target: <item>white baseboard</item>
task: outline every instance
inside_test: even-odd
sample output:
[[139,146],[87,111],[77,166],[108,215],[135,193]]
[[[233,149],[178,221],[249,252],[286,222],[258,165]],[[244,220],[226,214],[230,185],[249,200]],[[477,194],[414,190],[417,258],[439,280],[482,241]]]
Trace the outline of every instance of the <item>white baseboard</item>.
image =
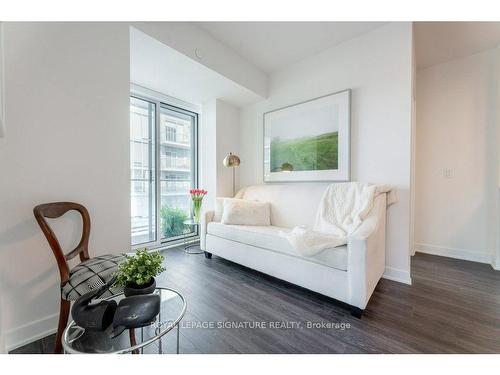
[[7,352],[54,333],[57,331],[59,312],[54,314],[9,330],[5,332],[5,341]]
[[491,264],[493,267],[491,254],[485,251],[474,251],[466,249],[451,248],[447,247],[428,244],[422,244],[418,243],[420,244],[415,244],[415,248],[416,252],[418,252],[447,257],[464,260],[483,263]]
[[394,268],[390,267],[386,267],[384,273],[381,277],[387,279],[410,285],[412,284],[411,276],[409,271]]

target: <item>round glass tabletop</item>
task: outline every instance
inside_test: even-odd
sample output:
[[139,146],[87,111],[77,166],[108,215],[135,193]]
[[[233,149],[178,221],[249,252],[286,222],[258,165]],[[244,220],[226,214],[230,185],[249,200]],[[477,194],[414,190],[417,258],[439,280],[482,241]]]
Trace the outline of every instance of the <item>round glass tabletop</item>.
[[[179,352],[179,324],[185,313],[187,304],[182,294],[172,289],[158,287],[154,293],[160,295],[161,299],[160,311],[154,322],[147,326],[140,328],[126,330],[116,337],[111,338],[112,324],[104,331],[98,332],[85,330],[71,321],[64,332],[62,340],[63,349],[67,353],[101,353],[112,354],[135,353],[150,353]],[[113,299],[118,303],[125,297],[122,293],[105,299],[109,300]],[[176,328],[176,338],[170,340],[171,335],[166,335]],[[172,345],[175,341],[176,345]]]

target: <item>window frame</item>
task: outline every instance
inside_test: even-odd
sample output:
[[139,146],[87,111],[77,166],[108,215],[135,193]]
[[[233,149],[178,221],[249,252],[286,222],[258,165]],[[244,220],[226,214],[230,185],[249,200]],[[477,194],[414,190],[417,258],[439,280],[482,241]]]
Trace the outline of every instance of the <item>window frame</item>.
[[[161,109],[163,108],[189,116],[193,118],[191,134],[192,138],[191,146],[192,174],[192,188],[199,188],[199,121],[200,113],[192,105],[180,106],[180,100],[175,100],[175,104],[172,103],[174,100],[166,100],[168,97],[145,94],[136,90],[132,89],[129,95],[130,98],[134,98],[146,101],[154,104],[155,112],[155,120],[154,133],[152,137],[154,140],[154,157],[155,161],[154,178],[151,183],[154,183],[155,198],[154,207],[155,205],[156,231],[156,237],[154,241],[145,242],[131,245],[132,250],[141,249],[145,248],[149,250],[162,247],[174,246],[186,242],[190,242],[199,238],[199,225],[193,227],[193,232],[189,234],[168,238],[162,238],[161,231],[161,220],[160,216],[161,202],[161,157],[160,153],[161,135],[160,129]],[[130,240],[132,244],[132,232],[130,232]],[[128,196],[131,197],[131,189]]]
[[[153,190],[156,198],[157,191],[154,186],[151,186],[153,182],[153,176],[151,172],[154,164],[155,169],[157,168],[156,161],[157,163],[156,157],[153,157],[151,148],[152,148],[156,141],[155,133],[156,134],[157,109],[155,101],[149,98],[131,94],[129,96],[130,99],[137,99],[145,102],[152,106],[154,113],[154,118],[155,126],[153,127],[151,123],[148,126],[149,140],[147,143],[149,147],[148,151],[149,169],[145,170],[147,173],[140,178],[132,176],[132,170],[130,170],[129,199],[132,199],[132,182],[136,182],[140,181],[144,182],[148,181],[149,185],[147,189],[151,197]],[[149,201],[148,204],[154,206],[154,212],[151,206],[149,211],[155,213],[155,221],[154,225],[155,233],[155,239],[152,241],[141,242],[137,244],[132,244],[132,225],[130,232],[131,245],[132,249],[137,249],[147,247],[148,244],[155,244],[158,239],[158,219],[156,205],[156,201],[154,202]],[[129,166],[132,166],[132,148],[129,146]],[[129,145],[133,141],[137,144],[138,140],[132,140],[129,135]],[[151,218],[149,218],[149,222],[152,222]],[[130,126],[130,117],[129,119],[129,128]],[[152,227],[151,224],[148,226]]]

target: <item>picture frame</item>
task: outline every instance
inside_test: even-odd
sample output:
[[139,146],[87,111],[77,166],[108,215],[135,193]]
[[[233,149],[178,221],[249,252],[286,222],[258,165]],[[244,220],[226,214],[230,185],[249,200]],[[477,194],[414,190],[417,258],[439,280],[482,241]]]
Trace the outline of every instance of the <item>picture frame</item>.
[[263,113],[264,182],[339,181],[350,181],[350,124],[351,90],[347,89]]

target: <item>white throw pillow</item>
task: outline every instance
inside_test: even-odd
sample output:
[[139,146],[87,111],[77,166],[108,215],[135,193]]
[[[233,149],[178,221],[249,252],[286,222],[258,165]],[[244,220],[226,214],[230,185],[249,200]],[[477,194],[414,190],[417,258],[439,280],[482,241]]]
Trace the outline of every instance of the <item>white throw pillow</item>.
[[223,205],[222,224],[243,225],[266,226],[271,225],[270,218],[270,213],[271,207],[269,203],[265,202],[260,202],[241,199],[226,198]]
[[213,221],[218,222],[220,222],[222,218],[223,213],[224,201],[225,198],[221,197],[216,197],[215,206],[215,210],[214,214]]

